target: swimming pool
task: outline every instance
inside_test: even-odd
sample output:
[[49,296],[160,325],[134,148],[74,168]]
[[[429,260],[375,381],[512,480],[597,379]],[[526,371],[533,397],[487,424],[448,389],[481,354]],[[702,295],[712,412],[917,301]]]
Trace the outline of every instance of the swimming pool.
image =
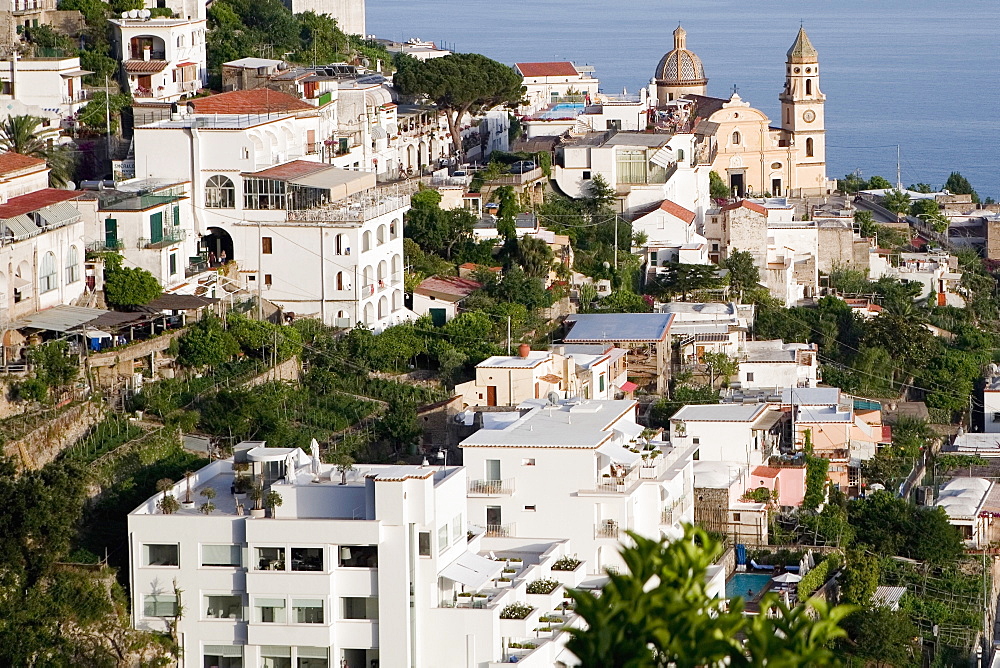
[[585,105],[581,103],[559,103],[541,113],[540,117],[549,119],[575,117],[583,111]]
[[726,583],[726,598],[742,597],[747,600],[754,600],[767,588],[772,578],[770,574],[740,573],[735,573]]

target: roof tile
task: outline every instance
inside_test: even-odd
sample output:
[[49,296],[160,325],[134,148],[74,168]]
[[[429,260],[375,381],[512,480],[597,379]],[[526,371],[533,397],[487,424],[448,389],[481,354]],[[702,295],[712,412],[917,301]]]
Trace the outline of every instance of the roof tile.
[[578,76],[578,72],[572,62],[566,61],[561,62],[542,62],[516,63],[515,65],[519,72],[525,77],[569,76]]
[[30,156],[12,152],[0,153],[0,175],[6,175],[15,172],[37,167],[44,167],[46,164],[44,160]]
[[77,198],[82,194],[78,191],[71,191],[51,188],[47,188],[32,193],[12,198],[5,204],[0,205],[0,219],[7,219],[43,208],[47,206]]
[[240,90],[189,100],[188,104],[199,114],[243,114],[269,112],[291,112],[311,110],[316,109],[312,105],[294,96],[278,91],[262,88],[249,90]]
[[687,223],[693,222],[696,217],[695,213],[669,200],[664,199],[658,208],[682,220]]

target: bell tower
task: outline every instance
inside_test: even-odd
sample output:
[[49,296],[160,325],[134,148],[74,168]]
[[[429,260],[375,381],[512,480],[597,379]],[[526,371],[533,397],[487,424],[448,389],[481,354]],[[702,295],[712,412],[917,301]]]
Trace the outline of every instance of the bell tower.
[[778,96],[781,103],[781,127],[786,133],[786,137],[795,147],[799,164],[825,164],[825,128],[824,109],[825,95],[820,91],[818,54],[801,26],[795,41],[787,53],[786,64],[786,81],[784,91]]

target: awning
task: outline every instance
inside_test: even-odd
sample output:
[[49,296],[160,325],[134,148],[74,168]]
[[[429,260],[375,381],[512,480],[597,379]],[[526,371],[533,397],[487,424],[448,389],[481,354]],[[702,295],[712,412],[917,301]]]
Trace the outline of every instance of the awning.
[[597,448],[598,452],[610,458],[613,462],[623,464],[630,466],[641,459],[641,454],[630,450],[622,446],[612,442],[608,442]]
[[659,166],[665,168],[675,161],[675,155],[673,150],[668,146],[664,146],[654,153],[650,159],[650,161]]
[[368,172],[357,172],[335,168],[324,169],[290,179],[289,182],[298,185],[330,190],[331,199],[335,201],[356,193],[373,188],[376,184],[375,174]]
[[504,563],[492,560],[466,551],[454,562],[446,567],[440,572],[440,576],[453,580],[473,589],[479,589],[491,580],[499,576],[504,567]]
[[388,138],[388,133],[386,129],[380,125],[372,125],[370,133],[373,139],[384,139]]
[[102,330],[94,329],[86,330],[86,334],[87,338],[96,339],[111,338],[112,334],[109,333]]
[[2,224],[8,229],[15,239],[19,239],[39,233],[42,230],[36,225],[32,219],[25,214],[22,214],[17,216],[3,220]]
[[638,385],[630,381],[626,381],[620,385],[619,388],[622,392],[627,393],[632,392],[638,388]]
[[33,285],[30,281],[18,276],[14,276],[12,281],[14,289],[19,289]]
[[641,435],[644,430],[644,427],[634,422],[621,421],[614,425],[613,429],[618,432],[624,435],[630,439],[634,439]]
[[73,306],[59,305],[34,314],[26,318],[15,321],[12,325],[21,328],[31,328],[62,332],[73,330],[107,312],[106,310]]
[[67,72],[63,72],[59,75],[65,78],[72,77],[94,74],[94,72],[81,69],[78,69]]
[[42,217],[49,226],[61,225],[81,218],[81,212],[70,204],[64,203],[56,203],[38,210],[38,215]]
[[198,65],[198,63],[190,61],[186,61],[181,63],[180,63],[175,67],[179,68]]

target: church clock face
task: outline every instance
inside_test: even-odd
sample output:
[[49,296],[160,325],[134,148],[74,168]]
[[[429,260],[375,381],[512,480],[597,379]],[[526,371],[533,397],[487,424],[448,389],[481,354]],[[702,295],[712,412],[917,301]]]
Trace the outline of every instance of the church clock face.
[[803,120],[810,123],[814,121],[816,117],[815,111],[811,110],[806,110],[803,114]]

